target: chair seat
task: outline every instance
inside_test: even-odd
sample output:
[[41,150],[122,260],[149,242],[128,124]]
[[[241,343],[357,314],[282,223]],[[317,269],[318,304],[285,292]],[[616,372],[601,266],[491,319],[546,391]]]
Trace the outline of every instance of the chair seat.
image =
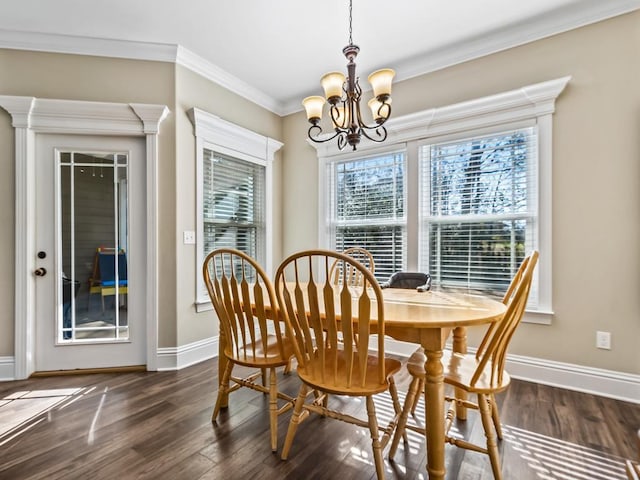
[[[472,387],[471,382],[472,378],[475,373],[478,366],[478,362],[475,356],[456,353],[446,350],[443,353],[442,362],[444,370],[444,382],[458,388],[461,388],[472,393],[493,393],[502,391],[506,389],[510,382],[510,377],[506,371],[503,372],[502,384],[491,383],[491,366],[489,362],[486,367],[483,373]],[[417,349],[409,359],[407,366],[409,373],[413,376],[419,378],[424,379],[426,375],[424,368],[426,356],[422,349]]]
[[[400,361],[390,358],[384,358],[386,378],[382,384],[378,379],[379,361],[378,356],[368,355],[366,367],[366,381],[364,385],[356,384],[355,380],[350,386],[348,382],[348,377],[346,369],[347,361],[345,352],[339,348],[337,355],[337,367],[325,359],[324,367],[320,358],[315,358],[304,367],[298,366],[298,375],[300,379],[315,389],[337,395],[360,396],[372,395],[386,391],[389,387],[388,378],[398,372],[402,365]],[[356,361],[352,378],[360,378],[360,370]],[[331,358],[331,355],[326,355],[326,358]],[[322,375],[324,369],[324,381]]]
[[255,368],[265,368],[282,366],[288,363],[290,358],[294,355],[294,350],[292,340],[287,337],[282,337],[282,345],[284,352],[284,357],[282,354],[275,335],[267,335],[267,345],[266,352],[262,345],[262,341],[257,338],[254,349],[250,342],[240,349],[238,353],[225,352],[226,356],[237,364]]

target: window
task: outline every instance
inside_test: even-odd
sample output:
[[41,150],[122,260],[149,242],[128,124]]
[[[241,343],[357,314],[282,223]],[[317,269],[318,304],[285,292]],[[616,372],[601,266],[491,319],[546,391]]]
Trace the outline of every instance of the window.
[[380,280],[386,280],[391,273],[401,269],[404,263],[406,244],[405,188],[405,157],[403,153],[393,153],[350,161],[329,163],[330,192],[329,197],[331,199],[329,227],[331,231],[332,248],[339,251],[355,246],[367,248],[374,256],[376,277]]
[[265,258],[265,166],[227,156],[205,148],[203,156],[203,252],[203,257],[216,248],[233,248],[244,252],[263,263]]
[[376,266],[376,276],[381,280],[396,270],[425,271],[431,273],[437,286],[476,290],[501,297],[525,255],[536,249],[541,252],[525,317],[527,322],[550,323],[553,312],[551,294],[551,194],[552,118],[556,99],[567,85],[570,76],[491,96],[390,119],[388,125],[389,135],[384,146],[363,142],[356,152],[343,153],[329,143],[316,145],[320,164],[320,204],[324,211],[320,216],[320,245],[338,250],[354,246],[365,247],[373,253]]
[[205,256],[215,248],[232,248],[240,250],[255,258],[267,272],[272,272],[272,196],[271,192],[272,168],[275,152],[281,147],[282,143],[230,123],[204,111],[195,108],[187,112],[195,128],[196,140],[197,182],[196,271],[197,278],[196,307],[198,311],[211,310],[211,305],[202,277],[202,266]]
[[[536,202],[537,128],[531,127],[494,134],[420,146],[421,185],[420,189],[422,209],[420,215],[422,245],[420,249],[421,270],[431,273],[434,284],[446,287],[462,287],[502,297],[524,257],[536,247]],[[533,290],[529,299],[530,304],[537,302]]]

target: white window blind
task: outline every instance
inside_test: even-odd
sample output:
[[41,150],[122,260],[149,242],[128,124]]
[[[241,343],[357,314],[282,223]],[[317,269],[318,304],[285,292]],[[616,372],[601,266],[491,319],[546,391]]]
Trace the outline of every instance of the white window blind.
[[352,247],[364,247],[372,253],[375,263],[375,275],[378,280],[386,280],[393,272],[404,269],[406,254],[405,175],[406,162],[404,152],[376,156],[369,158],[328,163],[329,193],[329,225],[332,248],[339,251]]
[[[421,267],[432,275],[435,284],[445,287],[458,287],[482,291],[499,296],[503,295],[523,258],[536,247],[537,197],[537,128],[532,127],[421,147]],[[537,293],[531,291],[529,305],[536,304]]]
[[265,216],[265,166],[223,155],[208,149],[204,149],[203,188],[203,213],[204,255],[217,248],[234,248],[246,253],[260,262],[264,262],[265,254],[265,236],[264,232]]

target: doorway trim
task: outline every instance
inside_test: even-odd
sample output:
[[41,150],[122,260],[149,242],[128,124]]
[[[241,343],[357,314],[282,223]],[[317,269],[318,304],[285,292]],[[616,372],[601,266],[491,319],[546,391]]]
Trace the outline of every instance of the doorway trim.
[[25,96],[0,96],[0,106],[11,115],[15,134],[15,289],[14,314],[15,318],[14,379],[26,379],[35,369],[35,247],[35,199],[35,140],[37,134],[108,135],[146,137],[146,197],[147,219],[146,242],[147,254],[146,280],[148,288],[146,306],[146,348],[147,370],[157,370],[158,320],[158,274],[157,269],[158,243],[158,136],[160,124],[170,111],[166,105],[111,103],[38,98]]

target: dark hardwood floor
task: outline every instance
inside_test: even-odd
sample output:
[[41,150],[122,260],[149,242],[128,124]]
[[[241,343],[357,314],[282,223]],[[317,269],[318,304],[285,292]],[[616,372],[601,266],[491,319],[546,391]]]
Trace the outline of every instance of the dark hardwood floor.
[[[232,394],[229,408],[222,413],[217,424],[209,422],[217,387],[217,361],[212,360],[176,372],[73,375],[0,383],[0,479],[203,479],[375,479],[369,434],[363,429],[330,419],[311,418],[300,427],[288,460],[282,461],[270,451],[266,396],[244,388]],[[640,405],[514,380],[508,391],[498,397],[505,437],[500,446],[504,479],[584,479],[607,480],[624,479],[623,458],[636,458],[635,430],[640,426]],[[387,479],[426,479],[424,440],[413,433],[407,448],[401,444],[394,463],[385,458]],[[492,479],[489,461],[485,455],[446,446],[447,480]],[[456,429],[478,441],[483,439],[481,423],[473,411],[468,421],[456,423]],[[365,411],[360,400],[333,397],[330,401],[343,403],[344,409],[360,415]],[[296,374],[280,375],[281,388],[294,396],[299,386]],[[375,401],[381,418],[389,415],[389,397],[382,396]],[[284,414],[279,424],[280,448],[285,436],[290,414]],[[407,386],[407,377],[402,375],[397,380],[401,389]]]

